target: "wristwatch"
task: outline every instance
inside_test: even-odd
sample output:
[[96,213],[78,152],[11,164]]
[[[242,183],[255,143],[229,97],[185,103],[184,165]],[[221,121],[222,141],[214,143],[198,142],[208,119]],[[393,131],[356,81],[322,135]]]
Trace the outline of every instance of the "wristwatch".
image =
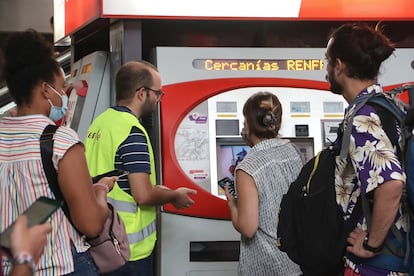
[[363,247],[364,249],[373,253],[376,254],[380,253],[383,247],[383,245],[381,245],[378,247],[373,247],[369,245],[368,244],[369,235],[367,233],[367,235],[364,239],[363,243]]

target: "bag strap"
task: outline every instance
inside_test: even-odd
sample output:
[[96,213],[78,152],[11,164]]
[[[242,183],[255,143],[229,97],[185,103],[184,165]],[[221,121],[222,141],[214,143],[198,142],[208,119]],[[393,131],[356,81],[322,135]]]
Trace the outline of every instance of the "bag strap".
[[[405,131],[404,112],[396,105],[392,101],[385,93],[376,93],[364,95],[356,99],[354,108],[348,118],[348,121],[344,131],[341,147],[340,156],[341,159],[345,159],[349,153],[349,146],[352,129],[352,123],[356,113],[366,104],[372,103],[392,113],[392,117],[396,119],[402,131]],[[397,138],[395,128],[389,125],[390,120],[384,118],[384,122],[388,122],[386,127],[384,124],[384,130],[393,144],[397,146],[397,151],[403,166],[404,158],[402,151],[405,145],[405,139],[401,139],[400,143],[398,143],[398,136]],[[363,215],[366,217],[368,229],[370,228],[372,215],[370,204],[368,199],[363,196],[361,201]],[[384,242],[385,248],[394,255],[402,257],[408,258],[408,250],[404,251],[399,249],[387,239]],[[394,224],[390,229],[397,241],[401,243],[404,239]],[[382,122],[381,114],[377,110]],[[390,128],[395,134],[391,134]]]
[[[82,234],[76,227],[73,223],[71,218],[69,209],[65,201],[62,193],[58,185],[57,173],[53,165],[52,158],[53,154],[54,136],[59,126],[53,125],[49,125],[45,127],[40,138],[40,146],[42,162],[45,173],[51,190],[55,196],[56,200],[63,202],[62,209],[65,215],[68,219],[77,232],[82,235]],[[110,228],[110,235],[113,236],[112,230],[113,226],[113,222],[115,218],[115,211],[111,205],[112,209],[112,218]]]
[[315,174],[317,169],[318,169],[320,157],[322,153],[322,151],[320,151],[315,157],[313,167],[308,180],[306,186],[306,191],[305,189],[306,194],[309,194],[310,190],[310,185],[314,175]]
[[46,175],[48,182],[50,188],[54,195],[57,200],[62,202],[62,209],[64,213],[69,220],[73,224],[70,215],[69,210],[67,206],[62,193],[58,185],[57,173],[53,165],[52,157],[53,153],[54,137],[55,133],[59,127],[55,125],[47,125],[43,131],[41,136],[39,140],[40,142],[41,157],[44,171]]
[[[390,102],[389,103],[388,96],[384,93],[375,93],[371,94],[363,95],[356,98],[354,102],[355,106],[352,111],[348,118],[347,124],[344,131],[340,154],[340,159],[344,159],[348,156],[349,152],[349,148],[350,138],[352,130],[352,123],[356,113],[364,106],[365,106],[367,102],[374,102],[388,109],[391,106],[396,107],[389,110],[394,113],[392,114],[396,114],[399,112],[398,118],[404,118],[403,114],[401,110]],[[405,145],[400,145],[403,146]]]
[[[397,149],[397,155],[401,161],[401,165],[404,167],[405,158],[403,151],[405,143],[404,139],[399,139],[397,130],[393,122],[397,122],[403,136],[404,126],[404,113],[399,107],[392,103],[392,101],[386,97],[373,97],[367,100],[367,104],[372,106],[377,112],[383,125],[384,131],[391,142]],[[384,240],[384,250],[390,254],[401,257],[407,258],[408,251],[398,247],[387,238]],[[362,203],[363,211],[365,215],[368,229],[370,229],[372,220],[372,214],[370,200],[364,197],[363,198]],[[394,223],[390,229],[391,233],[400,244],[404,243],[404,238],[395,225]],[[404,194],[402,202],[406,201]],[[393,116],[388,116],[390,112]],[[408,239],[408,234],[405,238]]]
[[[373,97],[368,100],[368,104],[372,103],[378,114],[384,127],[384,130],[393,145],[397,146],[398,153],[399,157],[402,162],[403,167],[405,159],[403,152],[404,147],[405,149],[405,138],[400,141],[395,128],[393,124],[393,120],[396,120],[400,128],[401,134],[403,138],[406,137],[405,132],[405,115],[403,111],[387,97],[383,97],[377,96],[378,97]],[[386,112],[390,112],[393,116],[387,116]]]

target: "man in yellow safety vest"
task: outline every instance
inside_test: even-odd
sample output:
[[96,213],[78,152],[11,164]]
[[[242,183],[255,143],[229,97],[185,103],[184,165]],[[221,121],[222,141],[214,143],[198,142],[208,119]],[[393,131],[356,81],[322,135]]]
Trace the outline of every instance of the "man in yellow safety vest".
[[112,273],[112,275],[140,275],[153,276],[153,251],[156,240],[156,206],[171,203],[178,209],[190,207],[194,202],[189,195],[196,194],[195,190],[184,187],[171,190],[156,184],[156,176],[153,149],[147,132],[140,122],[141,117],[149,115],[155,111],[156,107],[164,93],[161,90],[161,80],[157,67],[145,61],[135,61],[124,64],[116,74],[116,105],[107,109],[94,120],[89,128],[85,142],[86,153],[89,170],[92,175],[97,175],[114,169],[121,169],[129,172],[129,175],[121,176],[113,189],[108,195],[108,200],[114,205],[125,224],[131,251],[130,261],[120,269]]

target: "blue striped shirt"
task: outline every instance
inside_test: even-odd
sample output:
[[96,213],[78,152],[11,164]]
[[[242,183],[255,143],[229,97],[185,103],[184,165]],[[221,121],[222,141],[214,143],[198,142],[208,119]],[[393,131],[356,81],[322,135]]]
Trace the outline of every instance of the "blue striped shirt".
[[[150,160],[148,146],[148,142],[143,132],[138,128],[134,126],[131,129],[129,136],[125,139],[118,148],[115,157],[115,162],[114,166],[116,169],[120,169],[128,171],[130,173],[146,173],[150,174]],[[129,185],[128,176],[124,176],[118,180],[118,184],[121,189],[131,195],[130,183]],[[128,112],[132,113],[128,108],[119,106],[113,107],[113,108],[119,111]]]

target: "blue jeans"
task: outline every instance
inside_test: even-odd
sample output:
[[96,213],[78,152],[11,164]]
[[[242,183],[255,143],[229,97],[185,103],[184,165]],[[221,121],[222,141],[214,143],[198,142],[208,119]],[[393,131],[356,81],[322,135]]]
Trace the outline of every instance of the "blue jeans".
[[98,275],[97,268],[94,262],[92,257],[88,251],[81,253],[77,253],[73,245],[72,248],[72,253],[74,265],[74,271],[71,273],[66,275],[77,276],[91,276]]
[[103,275],[108,276],[123,276],[127,275],[136,276],[154,276],[153,261],[153,252],[151,255],[143,259],[135,261],[131,261],[127,262],[124,266],[117,270],[111,273],[105,274]]

